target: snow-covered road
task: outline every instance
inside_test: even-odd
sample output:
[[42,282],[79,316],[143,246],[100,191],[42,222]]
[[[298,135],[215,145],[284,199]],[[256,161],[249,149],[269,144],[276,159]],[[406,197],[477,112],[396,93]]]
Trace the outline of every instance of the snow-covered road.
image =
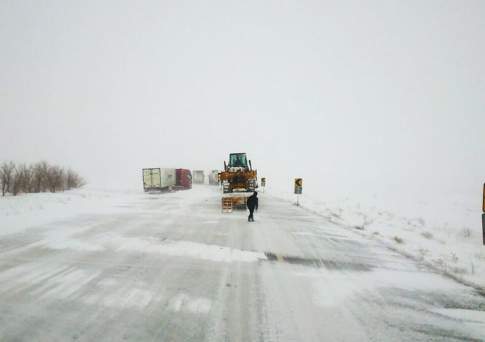
[[157,195],[126,195],[115,211],[79,215],[0,236],[0,341],[328,341],[408,341],[485,340],[485,298],[473,290],[431,271],[392,251],[373,239],[363,237],[354,231],[329,223],[326,219],[267,194],[261,194],[260,209],[255,216],[256,222],[248,224],[245,212],[220,213],[218,188],[199,186],[190,191]]

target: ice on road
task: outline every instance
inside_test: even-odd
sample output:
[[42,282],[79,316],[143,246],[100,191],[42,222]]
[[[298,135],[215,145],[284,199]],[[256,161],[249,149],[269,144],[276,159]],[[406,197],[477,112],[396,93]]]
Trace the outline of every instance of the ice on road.
[[485,298],[471,288],[459,284],[388,249],[379,242],[329,222],[325,218],[263,193],[254,223],[248,223],[246,211],[221,214],[218,187],[200,186],[188,191],[155,195],[125,196],[117,211],[96,212],[55,220],[25,229],[0,236],[0,341],[382,341],[405,340],[410,341],[485,340]]

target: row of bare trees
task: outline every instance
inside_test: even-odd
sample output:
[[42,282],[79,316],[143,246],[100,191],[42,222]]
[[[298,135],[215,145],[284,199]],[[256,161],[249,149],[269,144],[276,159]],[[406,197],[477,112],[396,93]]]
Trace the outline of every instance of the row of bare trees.
[[74,171],[70,169],[67,170],[57,165],[51,165],[44,161],[29,165],[25,164],[16,164],[13,162],[4,162],[0,164],[0,185],[2,196],[8,193],[15,195],[22,193],[45,192],[49,191],[51,192],[62,191],[80,187],[85,184],[84,180]]

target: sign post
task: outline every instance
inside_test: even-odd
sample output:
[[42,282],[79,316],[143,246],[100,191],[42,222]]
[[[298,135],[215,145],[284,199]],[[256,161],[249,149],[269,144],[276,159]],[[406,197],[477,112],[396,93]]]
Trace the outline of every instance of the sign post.
[[302,194],[302,190],[303,182],[302,178],[295,178],[294,183],[294,192],[296,195],[296,206],[299,206],[299,196]]
[[485,245],[485,185],[484,183],[483,190],[482,208],[482,233],[483,245]]
[[482,213],[482,231],[483,241],[483,245],[485,245],[485,213]]

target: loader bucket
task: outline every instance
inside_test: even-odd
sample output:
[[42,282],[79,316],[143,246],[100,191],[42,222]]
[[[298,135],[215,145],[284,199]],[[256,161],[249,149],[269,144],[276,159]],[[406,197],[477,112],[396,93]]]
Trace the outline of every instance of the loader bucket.
[[232,212],[233,209],[241,209],[245,210],[246,209],[246,205],[247,199],[252,193],[242,192],[240,193],[228,193],[223,195],[222,200],[222,211],[225,212]]

